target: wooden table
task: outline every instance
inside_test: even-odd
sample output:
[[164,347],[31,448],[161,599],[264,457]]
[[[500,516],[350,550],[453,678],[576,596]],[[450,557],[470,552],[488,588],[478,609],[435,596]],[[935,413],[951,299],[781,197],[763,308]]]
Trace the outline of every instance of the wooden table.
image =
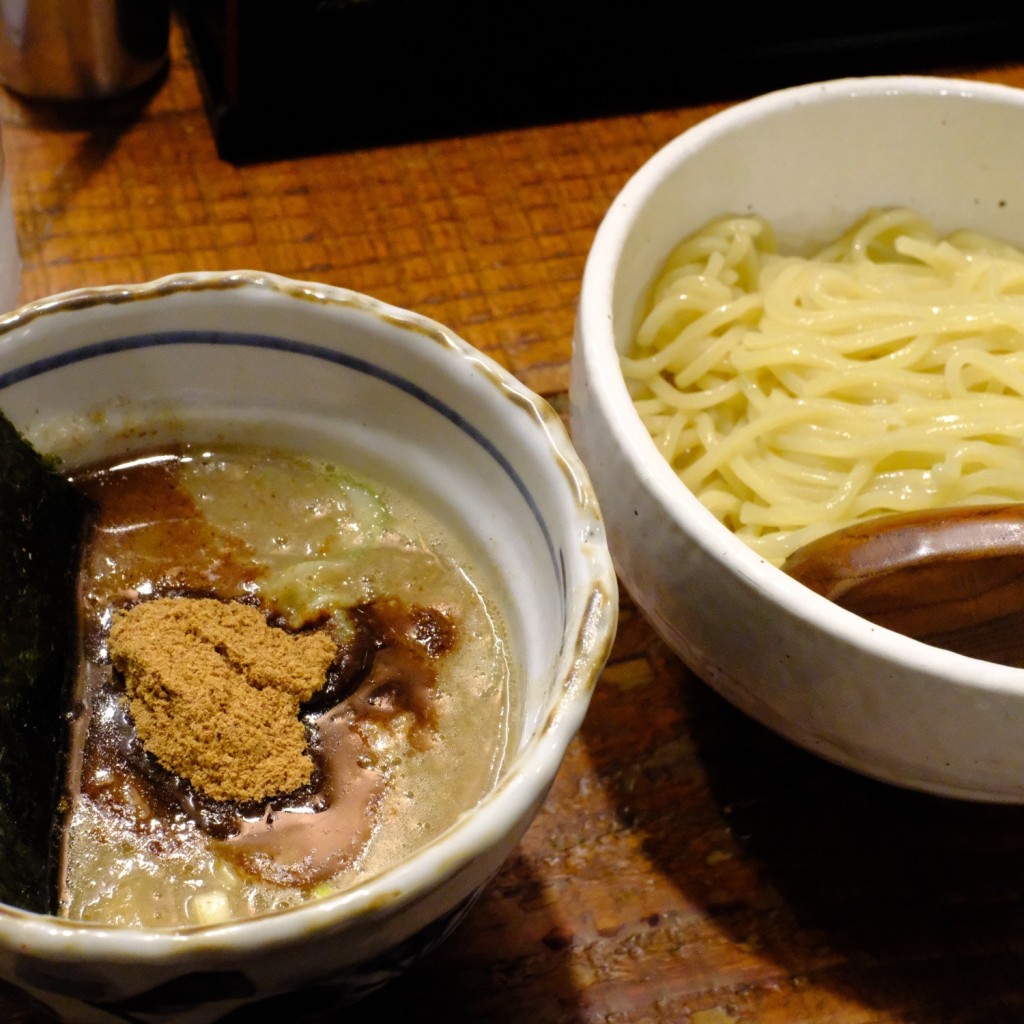
[[[624,596],[620,633],[588,717],[534,826],[454,938],[405,977],[337,1018],[357,1022],[433,1020],[580,1024],[669,1021],[685,1024],[994,1024],[1024,1021],[1024,809],[959,804],[896,790],[828,765],[778,739],[725,705],[669,653]],[[710,105],[240,167],[218,160],[185,39],[174,27],[170,74],[136,118],[71,129],[5,96],[0,112],[24,267],[24,299],[81,285],[136,281],[193,269],[257,268],[353,288],[444,321],[564,411],[575,303],[586,254],[599,221],[626,178],[660,145],[718,108]],[[1024,86],[1024,65],[956,72]],[[46,1020],[7,996],[0,1017],[21,1024]]]

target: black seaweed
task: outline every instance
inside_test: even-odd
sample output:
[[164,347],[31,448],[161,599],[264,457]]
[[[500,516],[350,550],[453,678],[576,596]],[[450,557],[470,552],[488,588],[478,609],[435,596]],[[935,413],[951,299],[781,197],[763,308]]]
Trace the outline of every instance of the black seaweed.
[[54,822],[58,816],[69,690],[74,664],[77,579],[81,544],[90,509],[87,501],[61,474],[55,462],[37,453],[0,411],[0,593],[4,602],[0,614],[0,901],[38,912],[50,912],[55,908],[51,861]]

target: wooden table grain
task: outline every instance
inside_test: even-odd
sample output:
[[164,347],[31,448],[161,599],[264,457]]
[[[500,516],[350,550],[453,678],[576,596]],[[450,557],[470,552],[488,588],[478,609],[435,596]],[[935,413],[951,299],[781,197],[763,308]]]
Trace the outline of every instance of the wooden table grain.
[[[337,1017],[353,1024],[443,1019],[531,1024],[782,1024],[1017,1024],[1024,1019],[1024,809],[963,804],[901,791],[831,766],[790,746],[726,706],[667,650],[624,594],[620,631],[588,716],[535,823],[454,937],[404,977]],[[597,224],[627,177],[662,144],[725,104],[714,104],[237,167],[218,159],[186,40],[175,25],[169,74],[140,110],[77,126],[5,95],[0,98],[3,140],[24,266],[24,300],[76,286],[138,281],[181,270],[253,268],[350,287],[437,318],[485,351],[565,412],[570,348],[580,277]],[[1024,86],[1024,66],[954,69],[954,73]],[[36,1024],[50,1018],[0,992],[0,1020]]]

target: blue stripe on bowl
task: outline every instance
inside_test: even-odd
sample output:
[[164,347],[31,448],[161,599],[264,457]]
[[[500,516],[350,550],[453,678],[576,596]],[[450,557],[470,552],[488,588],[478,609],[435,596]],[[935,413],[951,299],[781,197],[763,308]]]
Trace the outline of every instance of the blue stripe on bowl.
[[205,345],[266,349],[299,355],[336,364],[380,380],[404,392],[441,415],[484,449],[506,474],[526,502],[543,536],[559,587],[563,620],[566,612],[567,601],[562,551],[556,552],[553,540],[536,502],[523,480],[499,449],[482,433],[451,407],[415,383],[366,359],[345,354],[322,346],[269,335],[213,331],[171,331],[134,335],[86,345],[33,361],[0,374],[0,390],[60,368],[112,354],[135,350],[176,345]]

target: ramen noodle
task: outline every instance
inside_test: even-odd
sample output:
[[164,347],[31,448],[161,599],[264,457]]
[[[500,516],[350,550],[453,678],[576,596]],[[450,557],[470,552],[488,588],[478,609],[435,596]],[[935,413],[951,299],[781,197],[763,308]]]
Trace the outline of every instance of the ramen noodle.
[[727,216],[710,222],[674,249],[653,285],[644,315],[622,365],[638,413],[659,449],[685,484],[716,517],[774,565],[814,538],[873,516],[953,505],[1024,501],[1024,253],[998,240],[965,230],[942,236],[924,218],[905,208],[872,210],[844,234],[809,257],[781,253],[771,225],[760,216]]

